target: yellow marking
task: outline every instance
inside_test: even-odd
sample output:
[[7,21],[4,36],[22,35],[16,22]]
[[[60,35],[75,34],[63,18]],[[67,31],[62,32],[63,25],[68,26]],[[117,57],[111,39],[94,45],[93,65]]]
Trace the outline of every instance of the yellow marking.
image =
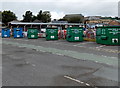
[[96,39],[84,38],[85,41],[89,41],[94,42],[96,41]]

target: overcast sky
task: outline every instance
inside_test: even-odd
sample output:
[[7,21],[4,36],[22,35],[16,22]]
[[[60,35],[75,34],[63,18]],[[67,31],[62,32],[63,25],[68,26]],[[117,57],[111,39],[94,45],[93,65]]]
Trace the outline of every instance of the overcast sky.
[[29,10],[33,12],[34,16],[35,15],[41,10],[46,11],[50,11],[52,16],[52,19],[57,19],[61,18],[66,14],[83,14],[85,16],[118,16],[118,4],[119,0],[19,0],[21,1],[13,0],[4,0],[0,1],[0,10],[10,10],[14,12],[20,21],[22,19],[22,15],[25,14],[25,11]]

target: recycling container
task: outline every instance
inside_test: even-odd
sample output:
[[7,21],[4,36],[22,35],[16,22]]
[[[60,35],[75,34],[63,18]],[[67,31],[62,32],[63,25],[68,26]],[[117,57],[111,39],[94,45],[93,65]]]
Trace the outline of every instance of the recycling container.
[[8,28],[3,28],[2,31],[2,38],[6,38],[10,37],[10,29]]
[[58,40],[58,28],[54,28],[50,27],[52,28],[46,28],[46,40]]
[[66,40],[70,42],[82,42],[83,40],[83,28],[81,27],[70,27],[66,29],[68,30],[67,31]]
[[96,31],[96,43],[108,45],[120,45],[120,26],[106,26],[104,27],[98,27]]
[[13,34],[14,38],[23,38],[23,28],[14,28],[13,30]]
[[34,28],[28,28],[28,30],[27,35],[28,39],[37,39],[38,37],[38,29]]

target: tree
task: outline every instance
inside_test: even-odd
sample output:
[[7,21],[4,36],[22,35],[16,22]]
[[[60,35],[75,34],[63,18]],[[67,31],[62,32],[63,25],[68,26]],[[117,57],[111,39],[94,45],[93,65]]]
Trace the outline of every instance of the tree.
[[32,20],[32,22],[36,20],[38,20],[37,17],[38,16],[33,15]]
[[18,19],[17,18],[15,14],[9,10],[10,11],[3,11],[2,14],[2,22],[6,24],[11,21]]
[[44,11],[43,13],[41,9],[40,11],[37,15],[37,19],[41,21],[42,22],[47,23],[45,22],[50,22],[51,20],[51,15],[49,11]]
[[32,20],[33,16],[31,11],[26,11],[25,15],[23,15],[23,22],[32,22]]
[[37,15],[37,19],[41,21],[42,21],[42,11],[41,9]]
[[119,17],[115,17],[112,19],[119,20],[120,20],[120,18]]
[[44,11],[42,14],[42,22],[50,22],[51,20],[51,15],[49,11]]

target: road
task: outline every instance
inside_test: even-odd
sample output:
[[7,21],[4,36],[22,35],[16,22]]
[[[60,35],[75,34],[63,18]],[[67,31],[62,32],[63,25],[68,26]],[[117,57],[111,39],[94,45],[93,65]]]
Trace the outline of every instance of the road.
[[5,86],[91,86],[94,88],[98,86],[118,86],[118,54],[120,53],[118,49],[118,46],[108,46],[97,44],[94,42],[68,42],[64,40],[48,41],[47,41],[43,38],[36,39],[32,39],[22,38],[24,39],[4,38],[6,39],[2,39],[2,75],[3,79],[2,80],[2,85]]

